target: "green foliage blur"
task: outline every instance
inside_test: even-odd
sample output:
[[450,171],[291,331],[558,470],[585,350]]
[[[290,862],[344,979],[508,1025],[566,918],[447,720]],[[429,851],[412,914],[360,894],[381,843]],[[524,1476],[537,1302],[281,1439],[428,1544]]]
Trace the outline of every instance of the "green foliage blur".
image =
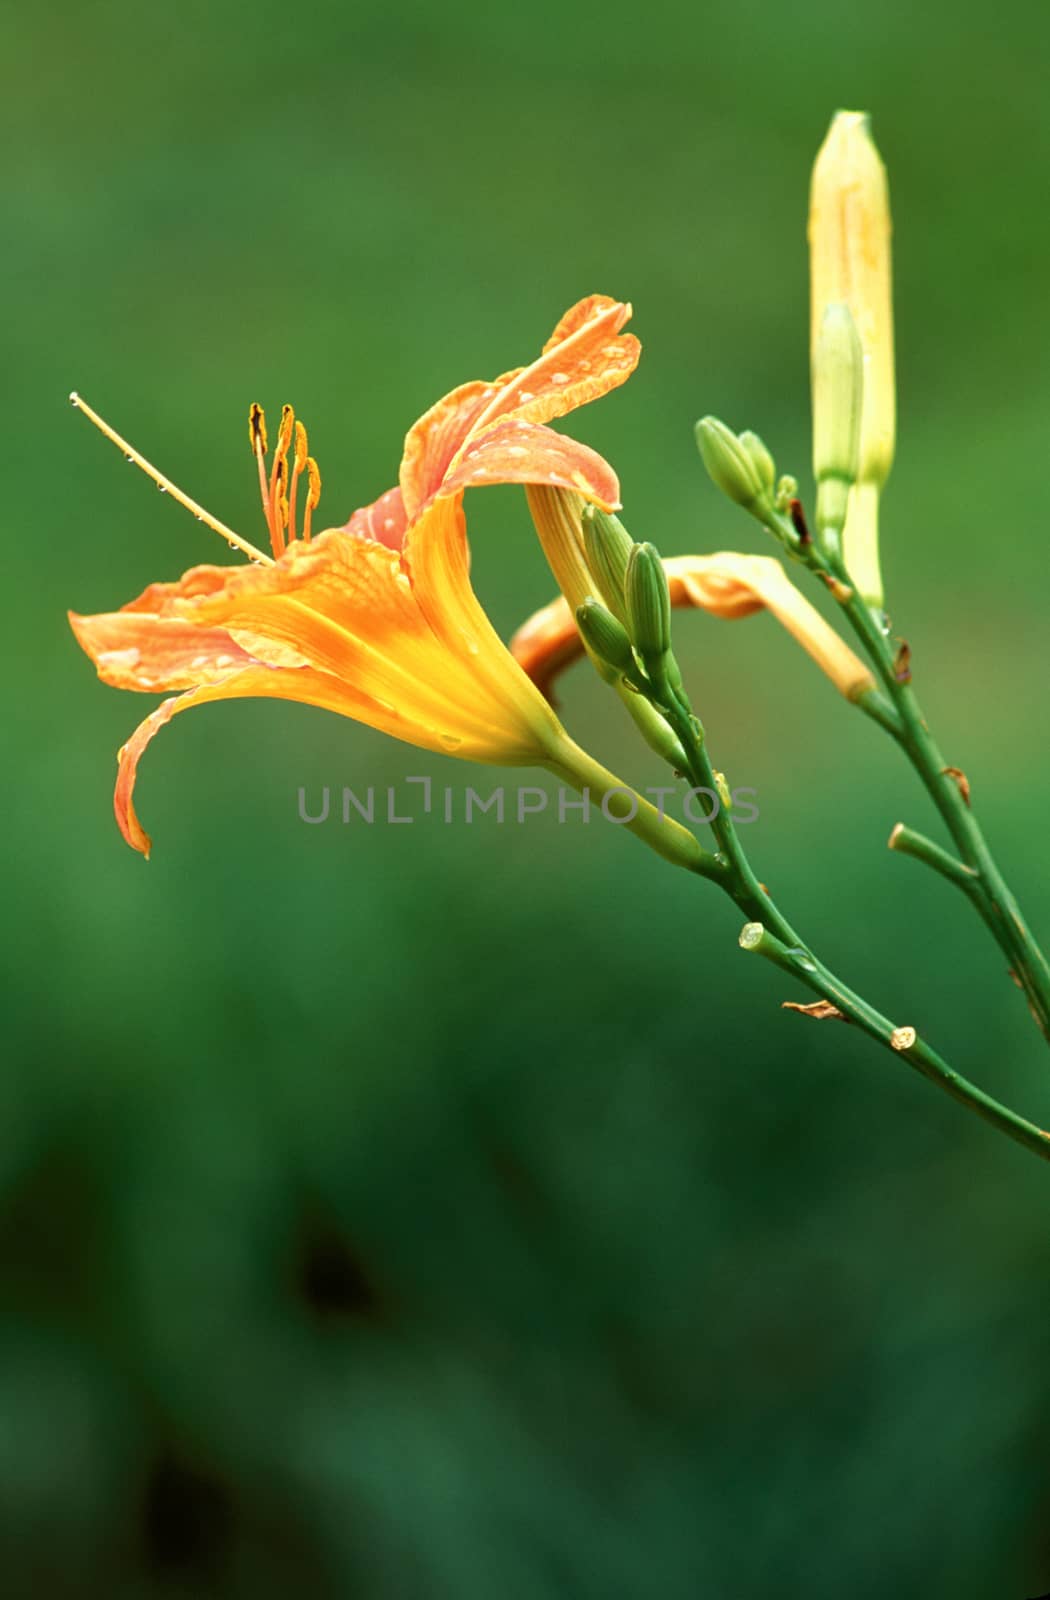
[[[148,866],[122,844],[110,812],[115,750],[152,702],[100,687],[64,622],[226,552],[68,408],[74,386],[182,486],[253,539],[262,534],[245,423],[248,402],[295,402],[324,471],[323,526],[392,484],[406,427],[447,389],[530,359],[565,306],[592,290],[632,299],[645,356],[628,387],[568,422],[620,470],[628,527],[667,553],[762,548],[760,530],[716,495],[696,459],[691,425],[705,411],[753,429],[808,484],[806,201],[810,163],[836,106],[870,108],[894,201],[900,436],[883,515],[888,598],[941,744],[970,777],[982,820],[1038,931],[1050,935],[1046,676],[1049,556],[1042,514],[1050,392],[1048,18],[1044,3],[800,4],[447,6],[44,3],[5,12],[4,378],[14,443],[6,483],[5,1065],[0,1080],[0,1582],[3,1599],[361,1596],[368,1600],[765,1600],[766,1596],[1017,1600],[1050,1589],[1050,1209],[1047,1171],[852,1032],[781,1013],[785,980],[739,953],[731,905],[607,824],[303,825],[296,791],[399,786],[412,774],[484,793],[504,775],[430,758],[321,712],[263,701],[206,708],[165,731],[143,765],[140,812],[156,843]],[[761,815],[747,836],[760,872],[807,935],[862,992],[1028,1116],[1050,1118],[1046,1056],[992,945],[949,886],[884,849],[894,821],[937,830],[922,792],[882,735],[841,702],[769,618],[725,625],[691,614],[675,623],[689,688],[730,782],[757,788]],[[520,493],[498,488],[469,501],[478,590],[505,634],[552,592]],[[578,668],[563,692],[570,729],[631,780],[662,782],[613,698]]]

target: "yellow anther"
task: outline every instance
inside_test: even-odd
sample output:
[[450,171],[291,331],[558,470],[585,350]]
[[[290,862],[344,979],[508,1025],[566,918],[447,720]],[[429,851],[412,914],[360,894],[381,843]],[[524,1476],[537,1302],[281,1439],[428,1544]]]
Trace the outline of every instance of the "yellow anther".
[[311,510],[318,505],[321,494],[321,477],[316,459],[308,456],[306,463],[308,474],[307,508]]
[[302,471],[306,464],[308,456],[308,442],[306,429],[300,420],[295,423],[295,442],[294,463],[296,472]]
[[307,457],[306,468],[308,475],[308,488],[304,518],[303,537],[304,541],[309,542],[311,535],[311,521],[312,513],[319,501],[321,493],[321,477],[316,460],[312,457]]
[[283,457],[288,451],[292,438],[295,420],[293,407],[287,404],[282,407],[281,417],[276,446],[276,454]]

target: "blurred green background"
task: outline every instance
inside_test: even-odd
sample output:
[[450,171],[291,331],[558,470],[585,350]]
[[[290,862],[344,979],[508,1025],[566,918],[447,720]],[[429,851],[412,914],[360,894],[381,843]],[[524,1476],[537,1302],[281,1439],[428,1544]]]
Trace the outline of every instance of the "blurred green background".
[[[901,440],[885,507],[885,563],[895,624],[912,640],[918,688],[1038,929],[1049,933],[1046,623],[1050,560],[1039,511],[1047,453],[1050,21],[1044,4],[671,4],[525,7],[107,3],[6,9],[4,371],[15,438],[7,503],[8,754],[0,1139],[0,1589],[5,1597],[352,1596],[389,1600],[1017,1596],[1050,1590],[1050,1222],[1047,1171],[854,1034],[782,1014],[783,978],[740,955],[733,907],[608,826],[302,826],[296,787],[389,785],[426,770],[459,792],[501,777],[406,749],[322,712],[270,702],[215,706],[175,724],[143,763],[140,811],[156,842],[148,867],[121,843],[109,809],[115,750],[151,702],[101,687],[66,629],[64,609],[102,610],[222,549],[68,409],[74,386],[217,515],[260,537],[245,408],[292,400],[311,428],[331,523],[393,483],[404,429],[451,386],[530,359],[565,306],[595,289],[632,300],[646,355],[631,385],[569,424],[619,467],[629,526],[670,553],[762,545],[702,476],[690,430],[704,410],[757,430],[804,477],[808,450],[805,214],[810,163],[835,106],[868,106],[891,173],[895,229]],[[677,633],[717,761],[762,807],[747,837],[762,875],[810,938],[867,995],[1036,1120],[1050,1118],[1046,1057],[993,948],[945,884],[883,848],[895,820],[934,828],[924,796],[887,741],[848,709],[768,618],[729,626],[691,615]],[[551,592],[520,493],[501,488],[470,501],[478,590],[505,633]],[[565,685],[565,718],[601,756],[638,782],[661,782],[611,700],[580,669]]]

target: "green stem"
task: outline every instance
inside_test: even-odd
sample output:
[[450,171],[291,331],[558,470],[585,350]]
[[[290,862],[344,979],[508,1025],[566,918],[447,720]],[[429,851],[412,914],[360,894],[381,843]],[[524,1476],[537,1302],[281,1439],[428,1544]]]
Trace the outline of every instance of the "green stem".
[[[886,631],[880,620],[849,586],[845,571],[833,574],[848,586],[839,602],[879,675],[899,724],[883,723],[906,752],[940,814],[974,884],[970,897],[1008,960],[1009,967],[1025,993],[1033,1015],[1045,1037],[1050,1041],[1050,967],[1024,918],[991,853],[955,770],[949,766],[932,736],[910,681],[899,674]],[[815,545],[808,548],[805,560],[815,570],[827,573],[829,565]]]
[[[718,872],[709,870],[704,874],[717,880],[752,924],[761,925],[762,934],[751,946],[833,1005],[851,1022],[914,1067],[918,1072],[991,1125],[1045,1160],[1050,1160],[1050,1135],[991,1097],[952,1069],[912,1028],[899,1028],[855,993],[813,954],[774,902],[753,871],[727,809],[721,806],[710,824],[718,846]],[[654,686],[659,707],[680,740],[687,759],[689,775],[698,788],[719,791],[718,781],[708,755],[702,730],[665,675],[658,674]]]
[[978,889],[978,879],[972,868],[963,865],[957,858],[921,833],[899,822],[894,828],[888,842],[888,847],[895,852],[913,857],[927,864],[970,896],[974,896]]
[[692,832],[664,814],[618,778],[565,735],[557,743],[551,757],[544,765],[553,773],[602,809],[604,815],[640,838],[666,860],[704,876],[721,877],[721,867],[712,853],[705,850]]

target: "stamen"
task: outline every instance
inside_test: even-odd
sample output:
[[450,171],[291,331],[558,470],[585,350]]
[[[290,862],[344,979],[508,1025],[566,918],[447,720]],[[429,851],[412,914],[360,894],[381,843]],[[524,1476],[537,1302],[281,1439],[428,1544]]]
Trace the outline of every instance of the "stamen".
[[308,475],[308,488],[304,518],[303,533],[303,542],[309,542],[311,537],[311,519],[312,513],[319,501],[321,493],[321,477],[316,460],[312,457],[308,457],[306,461],[306,468]]
[[222,536],[232,548],[238,549],[252,560],[271,565],[270,558],[205,510],[159,471],[112,428],[74,391],[70,396],[71,403],[78,409],[109,439],[124,453],[126,459],[137,465],[164,492],[168,493],[197,518]]
[[252,403],[249,413],[249,434],[252,448],[257,462],[262,506],[264,518],[273,544],[273,536],[270,515],[267,472],[265,462],[268,445],[264,410],[258,403]]
[[264,409],[257,403],[252,403],[249,412],[249,431],[250,443],[253,453],[257,453],[260,449],[263,456],[267,453],[268,445]]
[[288,530],[289,506],[286,489],[288,473],[287,462],[284,457],[279,457],[277,465],[275,492],[275,508],[278,524],[284,538],[291,539]]
[[283,406],[271,473],[269,487],[270,524],[274,553],[278,557],[284,550],[284,525],[281,513],[281,490],[279,486],[286,472],[286,460],[293,433],[294,423],[294,409],[288,404]]
[[294,463],[288,497],[288,534],[290,542],[296,538],[296,500],[298,481],[305,466],[308,453],[307,432],[301,421],[295,421],[295,442]]

